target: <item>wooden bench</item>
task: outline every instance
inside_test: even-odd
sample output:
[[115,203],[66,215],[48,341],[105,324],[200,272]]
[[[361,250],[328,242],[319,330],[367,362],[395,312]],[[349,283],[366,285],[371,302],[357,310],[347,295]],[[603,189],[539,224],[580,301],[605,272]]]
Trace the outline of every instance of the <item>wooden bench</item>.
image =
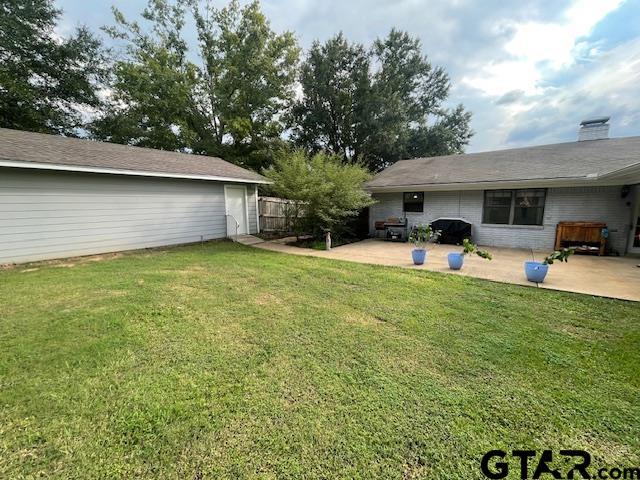
[[603,255],[606,243],[606,238],[603,234],[603,229],[607,228],[606,224],[601,222],[569,221],[557,223],[556,231],[555,248],[557,250],[568,247],[576,247],[576,253],[587,253]]

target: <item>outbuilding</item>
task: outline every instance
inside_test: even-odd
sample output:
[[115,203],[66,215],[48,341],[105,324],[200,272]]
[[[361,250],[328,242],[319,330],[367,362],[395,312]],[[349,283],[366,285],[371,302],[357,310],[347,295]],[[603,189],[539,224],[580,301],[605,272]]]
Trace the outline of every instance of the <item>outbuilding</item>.
[[258,185],[269,182],[261,175],[218,158],[6,129],[0,129],[0,264],[16,263],[194,242],[257,233],[259,229],[258,208]]

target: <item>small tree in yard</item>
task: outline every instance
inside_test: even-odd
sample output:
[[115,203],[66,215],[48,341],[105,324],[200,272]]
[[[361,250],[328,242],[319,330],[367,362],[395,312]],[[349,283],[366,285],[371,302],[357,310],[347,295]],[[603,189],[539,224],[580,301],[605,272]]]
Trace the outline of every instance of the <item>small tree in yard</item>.
[[344,165],[338,156],[321,153],[308,157],[301,149],[279,155],[272,166],[264,171],[265,175],[274,182],[272,189],[277,196],[295,201],[299,208],[300,218],[294,221],[294,230],[297,235],[303,232],[310,233],[319,240],[327,230],[338,235],[344,233],[344,226],[346,221],[358,215],[360,210],[372,204],[374,200],[362,189],[363,185],[370,177],[368,171],[360,165]]

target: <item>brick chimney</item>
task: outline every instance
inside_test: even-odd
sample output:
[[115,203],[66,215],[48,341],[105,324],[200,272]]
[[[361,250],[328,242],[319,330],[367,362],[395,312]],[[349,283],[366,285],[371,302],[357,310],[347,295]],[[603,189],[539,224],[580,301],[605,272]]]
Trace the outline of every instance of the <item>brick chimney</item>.
[[609,121],[610,117],[600,117],[597,118],[585,120],[580,123],[580,128],[578,134],[578,141],[582,141],[606,139],[609,138]]

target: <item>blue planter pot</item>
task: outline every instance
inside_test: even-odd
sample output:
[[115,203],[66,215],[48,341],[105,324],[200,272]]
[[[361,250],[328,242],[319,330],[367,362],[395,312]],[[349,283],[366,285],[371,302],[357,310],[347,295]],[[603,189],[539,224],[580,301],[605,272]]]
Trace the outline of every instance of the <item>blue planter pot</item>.
[[448,257],[448,262],[450,269],[455,270],[459,270],[462,268],[464,261],[464,255],[461,253],[449,253],[447,259]]
[[543,263],[530,261],[524,263],[525,273],[528,281],[539,283],[543,282],[547,274],[549,266]]
[[421,265],[425,263],[427,253],[425,249],[415,249],[413,250],[412,251],[412,255],[413,261],[415,265]]

